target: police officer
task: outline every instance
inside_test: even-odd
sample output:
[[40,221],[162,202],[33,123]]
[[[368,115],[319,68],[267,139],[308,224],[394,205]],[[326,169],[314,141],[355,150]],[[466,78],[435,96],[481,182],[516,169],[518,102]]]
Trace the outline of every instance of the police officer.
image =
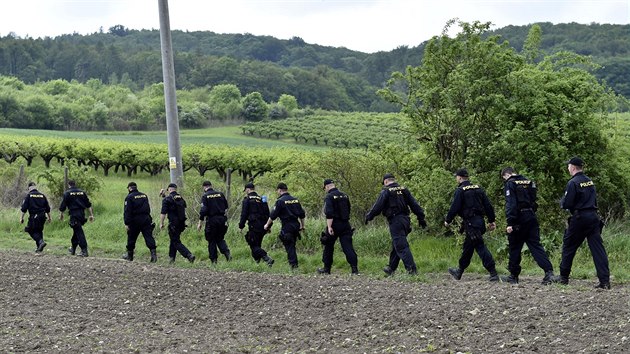
[[292,196],[288,192],[288,188],[286,184],[282,182],[277,185],[276,191],[279,197],[276,202],[264,227],[265,230],[269,230],[273,222],[276,218],[280,218],[282,226],[279,237],[283,244],[287,253],[287,257],[290,267],[294,270],[298,268],[298,261],[296,247],[297,240],[301,238],[300,234],[305,228],[304,224],[305,212],[298,199]]
[[136,182],[128,182],[128,194],[124,202],[124,222],[127,234],[127,252],[122,258],[129,261],[133,261],[134,255],[134,251],[137,239],[141,232],[146,244],[150,251],[150,262],[154,264],[157,260],[156,247],[156,243],[152,233],[156,225],[152,222],[151,211],[148,196],[138,191]]
[[506,167],[501,170],[501,176],[505,182],[504,188],[506,204],[505,208],[509,249],[509,257],[508,268],[510,275],[501,280],[514,284],[518,283],[518,277],[521,271],[521,253],[523,246],[527,245],[534,259],[538,265],[546,273],[541,284],[546,285],[550,284],[553,278],[553,267],[540,241],[539,223],[536,216],[537,204],[537,188],[534,182],[518,174],[513,167]]
[[344,193],[337,189],[333,179],[325,179],[323,183],[323,187],[326,192],[324,200],[324,212],[327,224],[326,229],[322,234],[321,238],[321,242],[324,246],[322,260],[325,267],[317,269],[318,273],[323,274],[330,274],[333,258],[334,248],[336,240],[339,239],[342,249],[351,268],[351,274],[359,275],[358,266],[358,259],[352,243],[352,238],[354,230],[349,222],[351,207],[349,197]]
[[217,264],[218,254],[217,249],[225,256],[226,260],[231,261],[231,256],[230,251],[225,240],[225,235],[228,229],[227,218],[228,203],[223,192],[215,191],[210,181],[204,181],[202,185],[204,193],[201,199],[201,209],[197,229],[201,230],[202,223],[205,219],[205,237],[208,243],[209,258],[213,264]]
[[265,223],[269,217],[269,208],[265,197],[261,197],[256,193],[254,184],[250,182],[245,185],[244,191],[246,195],[243,200],[239,224],[240,233],[242,233],[246,223],[248,224],[248,230],[245,235],[245,239],[251,250],[251,254],[256,262],[265,261],[270,268],[273,265],[274,261],[261,246],[264,237],[267,232],[264,228]]
[[38,191],[35,182],[28,182],[28,191],[21,205],[21,213],[20,223],[23,224],[25,214],[28,210],[29,218],[25,230],[35,242],[37,247],[35,252],[41,253],[46,245],[43,238],[43,231],[46,220],[51,223],[50,206],[45,195]]
[[[186,203],[183,197],[177,193],[177,185],[174,183],[169,183],[167,190],[167,194],[162,200],[160,220],[160,229],[164,229],[164,219],[168,216],[169,223],[168,230],[170,240],[169,251],[169,257],[170,263],[174,263],[178,251],[184,257],[191,263],[193,263],[196,257],[191,253],[181,241],[180,237],[186,226],[186,216],[185,211],[186,207]],[[162,190],[160,194],[162,195]]]
[[60,220],[63,220],[65,210],[68,209],[70,219],[69,224],[73,231],[73,235],[71,239],[71,246],[68,250],[70,255],[75,255],[77,246],[81,247],[81,252],[79,256],[84,257],[88,257],[88,246],[82,226],[88,221],[85,218],[85,209],[88,209],[90,214],[89,219],[90,223],[94,221],[94,216],[92,206],[88,196],[86,192],[76,187],[76,182],[72,180],[67,181],[69,189],[64,194],[59,208],[60,214]]
[[472,184],[469,180],[469,175],[466,169],[460,169],[456,171],[455,177],[458,185],[455,191],[452,203],[445,219],[444,226],[449,227],[457,214],[462,218],[462,231],[466,234],[463,246],[463,250],[459,262],[459,268],[449,268],[448,271],[456,280],[460,280],[464,271],[469,265],[474,251],[476,251],[482,261],[483,266],[490,273],[489,281],[498,281],[499,279],[496,269],[495,262],[492,255],[486,246],[483,239],[483,235],[486,231],[486,226],[484,222],[484,214],[487,218],[489,223],[487,228],[491,231],[496,228],[495,220],[496,216],[493,208],[484,190],[478,184]]
[[395,176],[389,173],[383,176],[383,187],[375,203],[366,215],[365,223],[367,223],[381,213],[387,218],[389,225],[389,229],[392,239],[392,248],[389,259],[389,264],[383,270],[387,276],[391,276],[396,270],[401,259],[409,275],[413,275],[417,274],[417,267],[410,249],[407,239],[407,235],[411,232],[410,209],[417,217],[419,226],[423,228],[427,226],[423,210],[407,188],[399,185],[396,181]]
[[560,266],[560,275],[554,278],[555,283],[568,284],[570,274],[574,257],[577,250],[586,239],[594,261],[599,283],[595,288],[610,289],[610,279],[608,258],[601,235],[602,222],[597,213],[596,189],[592,180],[583,173],[584,161],[579,157],[573,157],[568,162],[568,171],[572,177],[567,184],[561,203],[562,208],[568,210],[571,214],[563,239],[562,254]]

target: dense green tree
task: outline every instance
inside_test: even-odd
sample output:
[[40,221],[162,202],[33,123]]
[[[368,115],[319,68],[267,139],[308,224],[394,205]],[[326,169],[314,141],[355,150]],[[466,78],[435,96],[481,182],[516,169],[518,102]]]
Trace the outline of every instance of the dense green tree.
[[[402,105],[403,112],[412,119],[412,125],[420,141],[428,143],[439,157],[446,169],[451,170],[463,164],[471,148],[486,145],[489,138],[493,134],[500,115],[499,109],[505,105],[506,96],[510,89],[507,78],[514,69],[522,66],[523,60],[514,50],[505,43],[500,43],[497,35],[484,40],[481,36],[488,29],[489,24],[475,23],[471,24],[461,23],[462,31],[455,37],[451,38],[445,34],[454,22],[449,22],[442,36],[433,38],[426,47],[422,65],[417,67],[408,67],[406,73],[395,73],[389,83],[389,88],[380,92],[389,101]],[[408,91],[395,91],[395,84],[404,83]]]
[[237,86],[232,84],[221,84],[213,87],[209,94],[209,107],[213,118],[220,120],[237,118],[241,114],[242,108],[241,100],[242,101],[241,92]]
[[24,113],[21,119],[16,122],[16,127],[21,128],[50,129],[55,128],[55,124],[52,118],[52,105],[46,96],[29,96],[24,103]]
[[[283,106],[277,103],[271,105],[269,110],[268,117],[271,119],[282,119],[287,118],[289,117],[289,113],[287,109]],[[279,138],[279,133],[281,132],[278,132],[277,136],[276,134],[276,139]]]
[[298,109],[298,104],[297,100],[294,96],[287,94],[282,94],[278,99],[278,104],[286,109],[289,114],[293,111]]
[[64,80],[54,80],[47,82],[44,86],[44,88],[45,92],[51,95],[56,96],[54,95],[66,94],[68,91],[70,86],[69,82],[68,82]]
[[107,106],[101,102],[96,102],[90,112],[90,120],[94,124],[93,128],[96,130],[105,130],[111,128],[111,124],[108,118],[109,114],[109,110]]
[[[548,219],[558,215],[557,200],[566,180],[565,162],[570,156],[581,155],[590,162],[589,171],[599,185],[602,198],[601,206],[608,212],[622,213],[627,199],[628,179],[621,175],[617,166],[622,163],[604,132],[606,111],[614,98],[587,69],[591,63],[587,58],[572,53],[562,52],[545,57],[538,63],[531,62],[536,58],[539,29],[534,25],[523,54],[517,52],[497,36],[488,36],[489,23],[471,23],[459,22],[460,31],[454,38],[446,35],[454,21],[447,24],[442,35],[435,37],[427,44],[421,66],[408,68],[405,73],[395,73],[381,94],[388,100],[401,105],[403,111],[410,119],[412,128],[418,139],[426,144],[447,172],[465,165],[482,178],[490,190],[499,190],[501,185],[496,172],[505,165],[512,165],[525,171],[545,187],[540,194],[542,207],[546,210]],[[612,180],[619,188],[613,189]]]
[[250,121],[260,121],[266,118],[269,110],[267,103],[264,100],[261,94],[257,92],[253,92],[248,94],[243,98],[242,107],[242,115],[245,120]]
[[110,26],[108,33],[109,33],[116,36],[125,36],[129,34],[129,30],[122,25],[116,25],[111,27]]
[[18,120],[21,115],[21,107],[16,98],[14,94],[1,90],[0,91],[0,127],[12,127]]

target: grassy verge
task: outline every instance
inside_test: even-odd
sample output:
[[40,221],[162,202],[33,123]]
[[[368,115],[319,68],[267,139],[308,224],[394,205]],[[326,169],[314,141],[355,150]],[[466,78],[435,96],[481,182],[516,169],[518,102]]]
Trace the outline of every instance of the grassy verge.
[[[237,226],[242,195],[240,182],[234,182],[230,199],[230,227],[225,237],[233,255],[233,261],[229,263],[220,258],[218,265],[211,266],[208,259],[207,244],[202,232],[191,226],[182,234],[182,240],[198,258],[198,262],[191,265],[179,257],[176,266],[187,267],[211,267],[217,270],[230,270],[281,273],[289,273],[285,251],[278,239],[279,224],[275,225],[273,232],[264,239],[263,246],[276,261],[272,268],[254,262],[250,255],[250,250]],[[90,196],[94,206],[96,218],[94,222],[84,225],[92,256],[118,259],[125,252],[126,234],[122,220],[123,202],[127,193],[126,186],[130,180],[123,171],[102,179],[102,188]],[[426,281],[436,278],[431,274],[446,274],[448,267],[457,265],[461,250],[461,237],[443,237],[442,225],[431,225],[427,231],[415,229],[408,238],[421,275],[415,279]],[[387,263],[391,245],[390,238],[384,218],[380,217],[366,227],[355,219],[354,245],[359,257],[359,270],[366,276],[383,277],[382,269]],[[604,236],[614,282],[627,282],[630,278],[630,226],[623,222],[618,222],[606,227]],[[313,274],[321,264],[322,247],[319,241],[319,234],[324,228],[325,222],[321,215],[307,215],[307,230],[298,245],[300,273]],[[34,243],[23,230],[24,225],[19,224],[20,213],[17,207],[0,209],[0,249],[24,252],[35,250]],[[70,243],[71,231],[66,221],[59,221],[58,205],[53,205],[53,222],[45,227],[46,253],[65,254]],[[149,195],[154,220],[158,221],[161,202],[158,191],[168,183],[168,174],[152,177],[146,174],[139,174],[131,178],[139,184],[139,189]],[[181,191],[188,201],[189,209],[189,225],[196,226],[201,192],[201,177],[190,171],[186,176],[186,187]],[[507,258],[504,245],[505,239],[501,232],[496,231],[486,235],[486,241],[496,260],[499,273],[506,274]],[[572,277],[595,279],[595,270],[586,242],[576,255]],[[159,264],[166,265],[168,260],[168,235],[166,231],[157,233]],[[542,276],[542,272],[535,263],[525,247],[523,261],[523,275]],[[350,270],[341,249],[337,244],[333,272],[340,274],[349,274]],[[149,253],[141,236],[136,245],[136,258],[138,262],[148,262]],[[476,254],[467,273],[486,274]],[[25,167],[26,176],[34,176],[43,167],[41,162],[36,160],[33,166]],[[206,177],[213,181],[217,189],[226,191],[226,187],[216,175],[210,174]],[[560,258],[560,251],[556,250],[550,257],[557,273]],[[275,191],[262,189],[258,193],[269,195],[271,201],[275,200]],[[42,185],[40,189],[47,194],[46,186]]]
[[[218,265],[212,266],[208,259],[207,244],[202,233],[190,226],[182,235],[182,240],[197,257],[198,261],[191,265],[179,256],[175,266],[184,267],[212,268],[219,271],[228,270],[279,273],[291,273],[286,261],[286,254],[277,237],[280,225],[275,225],[273,232],[264,241],[263,246],[276,261],[272,268],[254,262],[250,255],[250,250],[237,227],[241,195],[237,188],[237,195],[232,195],[230,227],[226,239],[233,256],[233,261],[229,263],[220,257]],[[91,256],[118,259],[125,251],[126,235],[122,221],[122,211],[128,177],[120,175],[114,175],[105,179],[102,189],[91,196],[95,211],[96,221],[86,224],[85,229],[90,248]],[[461,238],[436,236],[444,231],[438,225],[433,225],[426,231],[414,230],[408,238],[421,275],[414,280],[429,281],[438,273],[445,274],[448,267],[456,265],[461,251]],[[358,225],[354,238],[354,244],[359,256],[359,266],[362,274],[374,277],[383,277],[382,267],[386,265],[391,245],[388,231],[383,218],[367,226]],[[630,279],[630,255],[627,251],[630,247],[630,231],[625,223],[616,223],[607,227],[604,236],[610,259],[611,271],[614,283],[625,282]],[[308,215],[307,220],[307,230],[298,245],[300,266],[299,273],[312,274],[321,266],[321,246],[319,242],[319,235],[325,224],[320,216]],[[35,250],[34,243],[23,230],[24,225],[19,224],[19,209],[0,209],[0,249],[23,252]],[[63,255],[70,244],[71,230],[65,221],[58,221],[57,205],[53,205],[53,222],[45,227],[46,253]],[[150,195],[154,220],[158,220],[160,201],[157,192],[167,181],[168,176],[152,177],[140,175],[134,178],[140,190]],[[572,277],[595,279],[594,266],[586,244],[579,250],[575,259]],[[495,256],[500,274],[506,274],[507,256],[497,251],[503,242],[503,235],[496,231],[485,236],[489,247]],[[200,189],[190,185],[184,192],[191,210],[189,225],[196,226],[197,218],[193,215],[198,209],[197,199],[200,194]],[[157,233],[159,264],[167,265],[168,237],[166,231]],[[523,260],[523,275],[543,276],[541,272],[525,248]],[[339,274],[349,274],[350,270],[340,249],[337,245],[333,272]],[[148,262],[149,253],[141,236],[137,242],[136,255],[137,262]],[[476,255],[467,273],[486,274]],[[556,271],[561,257],[557,250],[551,257]],[[272,197],[272,191],[260,191]],[[399,275],[399,279],[408,279]]]

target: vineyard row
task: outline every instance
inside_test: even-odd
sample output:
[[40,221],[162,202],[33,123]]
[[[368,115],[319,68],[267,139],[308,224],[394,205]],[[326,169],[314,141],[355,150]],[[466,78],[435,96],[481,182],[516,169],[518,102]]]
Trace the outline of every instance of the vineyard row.
[[[129,176],[142,171],[152,175],[156,175],[168,169],[168,152],[166,144],[134,143],[100,140],[88,141],[73,139],[11,136],[12,135],[0,135],[0,157],[10,164],[22,156],[30,167],[34,158],[40,157],[48,169],[53,161],[61,163],[68,159],[76,160],[79,165],[91,166],[96,170],[102,170],[106,177],[112,169],[117,172],[121,169],[126,171]],[[288,163],[296,152],[286,148],[270,148],[262,149],[247,147],[235,147],[223,145],[197,145],[182,146],[182,162],[185,171],[195,169],[202,177],[207,171],[216,170],[223,178],[228,168],[238,172],[246,181],[263,173],[271,171]],[[312,153],[300,151],[300,154]]]
[[378,148],[385,142],[399,142],[404,135],[400,133],[407,130],[406,125],[398,114],[383,114],[373,115],[362,113],[354,113],[341,116],[332,115],[314,116],[295,118],[290,118],[282,120],[257,122],[251,122],[241,126],[242,133],[246,135],[272,139],[292,139],[297,142],[336,147]]

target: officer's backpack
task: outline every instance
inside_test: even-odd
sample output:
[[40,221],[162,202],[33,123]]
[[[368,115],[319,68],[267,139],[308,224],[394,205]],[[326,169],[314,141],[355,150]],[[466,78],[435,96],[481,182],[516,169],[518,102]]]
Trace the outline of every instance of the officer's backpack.
[[259,221],[266,222],[269,216],[269,209],[268,205],[266,201],[266,197],[263,198],[259,196],[255,195],[246,197],[247,204],[249,213],[248,214],[248,221],[253,222]]
[[180,196],[179,195],[177,199],[171,196],[170,197],[173,201],[176,207],[176,214],[178,222],[183,223],[187,220],[186,213],[186,205],[184,199]]

